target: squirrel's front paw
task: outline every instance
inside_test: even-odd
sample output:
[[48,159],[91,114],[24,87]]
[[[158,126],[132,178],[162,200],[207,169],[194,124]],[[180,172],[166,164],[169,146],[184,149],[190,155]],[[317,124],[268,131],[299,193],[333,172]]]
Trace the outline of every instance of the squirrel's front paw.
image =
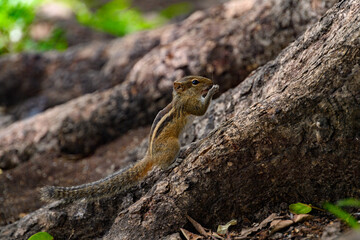
[[213,85],[211,89],[209,91],[210,94],[213,95],[219,91],[219,85]]

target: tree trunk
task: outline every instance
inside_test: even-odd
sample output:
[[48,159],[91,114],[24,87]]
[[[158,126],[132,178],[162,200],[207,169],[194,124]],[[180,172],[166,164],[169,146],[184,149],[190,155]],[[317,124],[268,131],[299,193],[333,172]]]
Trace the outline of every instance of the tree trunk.
[[230,119],[224,122],[206,138],[186,153],[186,158],[182,164],[159,182],[143,197],[128,208],[119,213],[104,239],[113,239],[116,235],[123,239],[155,239],[177,231],[186,223],[185,213],[201,220],[204,225],[213,227],[232,218],[258,220],[257,213],[273,211],[282,203],[290,204],[299,201],[317,204],[326,200],[332,201],[342,198],[359,196],[360,159],[359,155],[360,145],[360,27],[360,3],[356,1],[343,1],[322,17],[321,21],[313,26],[301,37],[281,53],[277,58],[255,72],[237,87],[220,97],[213,106],[214,110],[224,108]]
[[[0,60],[6,67],[0,69],[0,94],[10,102],[9,94],[16,99],[25,99],[18,105],[14,105],[21,113],[42,111],[41,105],[36,99],[43,99],[52,106],[96,89],[104,89],[120,83],[113,88],[79,97],[33,117],[13,124],[0,130],[0,167],[6,174],[0,174],[0,198],[4,199],[0,208],[0,224],[11,222],[19,218],[19,214],[27,213],[41,207],[36,188],[46,185],[74,185],[99,179],[107,175],[142,156],[146,147],[145,142],[140,149],[133,149],[148,133],[148,129],[134,129],[150,124],[158,111],[170,101],[172,80],[187,74],[202,75],[214,78],[224,92],[241,82],[252,70],[272,59],[284,48],[320,17],[336,0],[324,1],[253,0],[230,2],[208,10],[196,12],[185,21],[156,30],[135,34],[107,43],[95,43],[74,47],[63,53],[23,54],[5,57]],[[222,106],[233,107],[228,104],[218,106],[216,111],[204,118],[199,118],[186,134],[183,145],[204,137],[228,117],[232,112]],[[35,85],[35,92],[30,90],[30,86],[34,86],[34,81],[40,85]],[[70,162],[63,159],[80,159],[84,160]],[[27,175],[22,172],[32,169]],[[11,90],[20,88],[19,93]],[[47,101],[51,97],[55,101]]]
[[[4,198],[3,206],[0,210],[0,224],[17,219],[19,214],[37,209],[41,204],[37,197],[37,187],[50,184],[59,184],[72,185],[103,177],[120,167],[142,155],[143,149],[138,152],[132,150],[131,156],[121,161],[111,156],[112,163],[96,162],[96,157],[90,157],[98,147],[118,137],[134,138],[127,130],[150,124],[157,112],[170,101],[172,80],[186,74],[203,75],[214,78],[221,86],[222,93],[244,79],[251,70],[271,59],[283,48],[303,32],[308,25],[316,21],[335,0],[318,2],[314,4],[309,1],[273,1],[254,0],[228,3],[206,11],[197,12],[184,22],[148,32],[139,33],[106,43],[93,43],[72,48],[63,53],[23,54],[0,58],[0,93],[1,103],[8,106],[13,119],[23,118],[96,89],[102,90],[119,83],[115,88],[80,97],[24,121],[20,121],[0,130],[0,168],[6,170],[6,174],[0,175],[0,197]],[[209,125],[206,129],[192,127],[183,143],[189,143],[206,135],[213,126]],[[74,163],[71,169],[62,157],[79,159],[87,157],[84,161],[91,163]],[[119,151],[114,143],[108,152]],[[36,169],[27,175],[22,173],[28,169]],[[99,173],[93,173],[96,169],[105,169]],[[123,155],[115,153],[122,160]],[[79,170],[89,167],[89,171]],[[115,168],[107,169],[115,164]]]
[[131,35],[125,38],[117,39],[112,41],[94,42],[73,47],[65,52],[25,53],[7,56],[0,59],[0,101],[0,105],[6,106],[9,112],[16,120],[30,117],[51,107],[68,101],[79,96],[99,90],[107,89],[123,82],[126,76],[136,62],[140,58],[159,44],[161,35],[168,27],[163,28],[148,32],[142,32]]
[[345,0],[337,4],[276,58],[257,70],[235,88],[223,94],[215,101],[209,114],[216,115],[211,120],[209,116],[199,121],[202,126],[208,125],[210,120],[217,128],[182,154],[186,157],[178,167],[164,172],[155,169],[143,183],[115,197],[90,203],[82,202],[66,206],[55,203],[44,207],[15,223],[1,228],[2,239],[24,238],[40,230],[48,231],[57,239],[67,238],[140,239],[157,239],[178,231],[186,222],[186,213],[208,226],[215,226],[232,218],[258,220],[260,213],[275,211],[281,203],[292,203],[300,201],[316,204],[320,202],[359,195],[360,155],[360,3],[356,0]]
[[[0,96],[10,101],[9,93],[16,99],[22,99],[16,95],[30,96],[28,85],[34,85],[31,81],[37,78],[39,82],[34,92],[44,92],[30,99],[30,103],[18,106],[21,112],[41,112],[41,101],[48,102],[50,96],[60,103],[88,92],[109,87],[117,83],[122,83],[109,90],[84,96],[42,114],[0,130],[0,167],[4,169],[12,168],[43,151],[60,152],[68,154],[88,155],[97,147],[125,133],[130,129],[151,123],[157,112],[170,101],[172,81],[184,75],[203,75],[213,78],[220,84],[222,92],[237,85],[254,69],[270,60],[307,28],[305,27],[314,22],[337,0],[320,2],[310,5],[311,1],[252,0],[228,3],[204,12],[197,12],[182,23],[149,33],[142,33],[119,40],[115,40],[108,46],[101,44],[95,44],[74,48],[65,53],[54,54],[10,56],[1,60],[8,65],[0,70],[0,84],[4,86]],[[25,89],[13,94],[12,89]],[[56,101],[50,101],[50,106],[56,105]],[[83,89],[82,85],[91,87]]]

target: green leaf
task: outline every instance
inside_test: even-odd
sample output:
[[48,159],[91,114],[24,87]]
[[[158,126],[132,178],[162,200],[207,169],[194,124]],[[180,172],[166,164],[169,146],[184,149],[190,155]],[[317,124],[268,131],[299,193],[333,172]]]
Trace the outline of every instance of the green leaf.
[[323,207],[328,211],[334,215],[338,218],[342,220],[346,223],[352,228],[355,229],[359,229],[360,227],[360,226],[356,219],[350,214],[338,206],[334,205],[330,203],[325,203]]
[[310,205],[302,203],[297,203],[289,205],[289,208],[292,213],[297,214],[305,214],[309,213],[312,209],[312,207]]
[[28,240],[52,240],[54,239],[49,233],[45,232],[39,232],[31,236]]
[[340,207],[360,207],[360,200],[352,198],[347,198],[349,199],[345,199],[337,201],[336,205]]

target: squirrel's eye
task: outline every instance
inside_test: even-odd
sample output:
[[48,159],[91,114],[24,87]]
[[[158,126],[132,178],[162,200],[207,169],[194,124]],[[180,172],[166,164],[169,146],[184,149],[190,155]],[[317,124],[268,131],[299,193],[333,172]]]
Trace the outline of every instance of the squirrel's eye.
[[192,83],[194,85],[198,84],[200,82],[197,80],[193,80]]

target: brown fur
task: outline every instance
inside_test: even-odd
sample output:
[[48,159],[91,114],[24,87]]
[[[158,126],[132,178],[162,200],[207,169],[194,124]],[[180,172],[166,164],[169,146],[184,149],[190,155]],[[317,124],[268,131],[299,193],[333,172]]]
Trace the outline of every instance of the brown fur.
[[[51,201],[61,199],[68,201],[74,201],[82,198],[93,199],[112,195],[125,190],[142,180],[154,166],[159,166],[163,168],[169,167],[175,160],[180,148],[179,137],[186,124],[188,123],[190,115],[200,116],[206,112],[212,97],[218,91],[218,86],[213,84],[211,80],[200,76],[188,76],[174,82],[173,98],[172,102],[157,115],[151,128],[149,148],[145,157],[131,168],[126,171],[119,171],[103,179],[94,182],[72,187],[64,187],[48,186],[41,189],[42,200],[47,201]],[[198,82],[193,83],[194,79]],[[201,96],[206,94],[205,98]]]

